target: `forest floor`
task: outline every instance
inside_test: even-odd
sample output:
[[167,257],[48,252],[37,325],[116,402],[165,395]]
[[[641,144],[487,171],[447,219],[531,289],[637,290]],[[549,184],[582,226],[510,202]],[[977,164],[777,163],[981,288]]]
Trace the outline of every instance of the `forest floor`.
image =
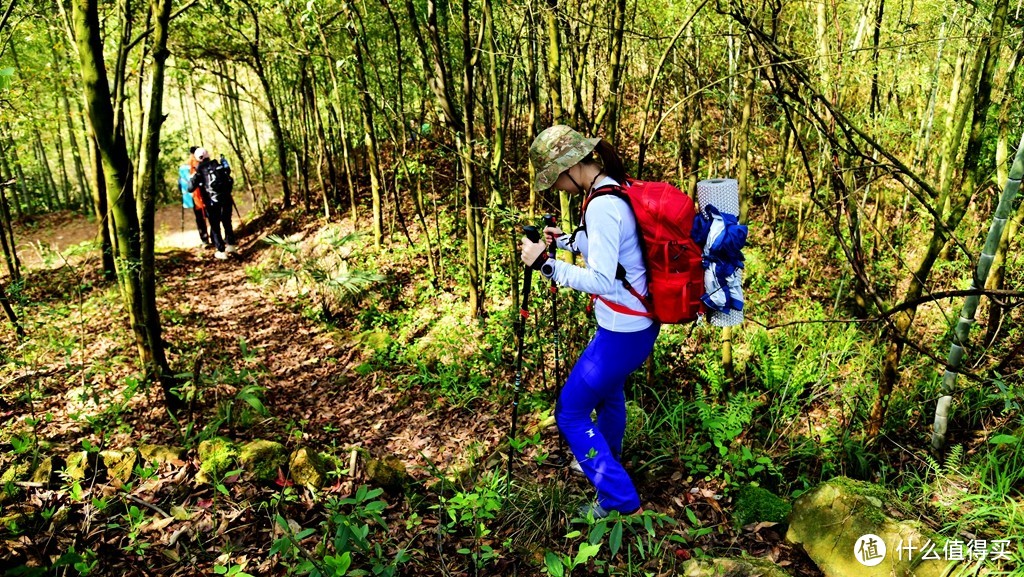
[[[497,534],[483,539],[454,530],[443,507],[452,484],[435,482],[477,464],[461,482],[470,485],[482,468],[503,469],[503,457],[496,452],[507,434],[510,407],[495,400],[477,399],[470,407],[451,405],[416,386],[395,386],[391,374],[366,362],[373,353],[345,325],[329,326],[251,280],[252,266],[275,258],[265,236],[272,234],[312,237],[322,222],[273,211],[238,223],[239,252],[226,262],[213,260],[212,251],[200,249],[189,214],[181,233],[179,206],[159,210],[158,282],[169,360],[174,370],[199,373],[206,386],[177,423],[166,414],[159,389],[138,383],[134,347],[114,285],[99,278],[94,255],[62,265],[51,256],[92,237],[96,225],[78,216],[47,216],[19,236],[28,279],[21,300],[33,303],[23,318],[31,339],[18,344],[10,334],[0,335],[0,351],[10,351],[7,370],[0,374],[0,433],[15,449],[0,455],[0,472],[32,455],[32,462],[53,455],[59,463],[75,450],[127,449],[143,443],[190,446],[212,422],[217,433],[239,442],[270,438],[292,449],[305,446],[354,464],[316,493],[293,486],[281,475],[275,483],[261,483],[237,473],[209,484],[198,481],[196,451],[124,484],[96,472],[80,486],[65,480],[19,484],[20,493],[2,498],[4,519],[17,519],[18,532],[0,526],[0,567],[43,567],[62,560],[93,563],[92,575],[198,575],[237,567],[256,575],[281,574],[301,564],[280,554],[281,518],[294,530],[331,528],[331,498],[351,497],[359,486],[380,480],[365,469],[368,459],[396,460],[411,480],[404,489],[387,488],[381,541],[390,543],[378,557],[393,555],[400,544],[413,555],[398,574],[419,575],[538,575],[545,547],[564,542],[571,511],[549,511],[546,523],[499,515]],[[646,509],[681,520],[694,511],[702,526],[715,528],[690,544],[718,555],[749,554],[771,558],[795,575],[820,575],[803,552],[784,543],[778,527],[765,523],[743,530],[733,528],[721,487],[676,474],[642,477],[639,482]],[[528,485],[584,499],[590,488],[566,469],[542,468],[525,457],[517,462],[515,476]],[[518,546],[474,572],[465,551],[504,541]],[[240,393],[256,384],[266,414],[253,415]],[[542,430],[544,446],[555,451],[554,427]],[[544,413],[521,415],[525,427],[536,427]],[[680,560],[691,556],[688,547],[671,545]],[[302,544],[313,547],[322,534],[314,533]],[[670,532],[690,535],[682,524]]]

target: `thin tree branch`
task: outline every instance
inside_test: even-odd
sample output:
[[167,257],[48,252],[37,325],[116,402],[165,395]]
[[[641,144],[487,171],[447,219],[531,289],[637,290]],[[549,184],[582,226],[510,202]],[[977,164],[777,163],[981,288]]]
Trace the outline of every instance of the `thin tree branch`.
[[[150,26],[138,36],[128,44],[126,50],[130,51],[150,34],[154,31],[154,27]],[[193,0],[173,13],[170,17],[171,22],[172,21],[187,10],[196,5],[197,5],[199,0]]]

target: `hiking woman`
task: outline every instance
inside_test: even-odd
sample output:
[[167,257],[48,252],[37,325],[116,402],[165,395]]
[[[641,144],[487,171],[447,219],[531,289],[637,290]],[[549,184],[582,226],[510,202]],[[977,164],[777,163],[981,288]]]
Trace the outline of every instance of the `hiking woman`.
[[[555,189],[583,196],[583,219],[571,236],[554,227],[544,228],[548,239],[557,242],[558,247],[583,255],[586,268],[548,257],[544,242],[535,243],[523,237],[522,261],[558,283],[593,295],[598,328],[595,335],[578,360],[559,395],[555,411],[556,422],[580,467],[598,492],[596,502],[581,509],[580,515],[601,518],[613,510],[629,515],[640,508],[639,495],[619,459],[627,421],[624,388],[627,376],[642,365],[652,350],[661,326],[652,320],[638,296],[647,294],[646,274],[635,217],[628,203],[616,195],[627,183],[622,161],[612,146],[600,138],[587,138],[567,126],[558,125],[541,132],[530,147],[530,158],[536,170],[535,190]],[[597,412],[596,424],[590,419],[593,410]]]

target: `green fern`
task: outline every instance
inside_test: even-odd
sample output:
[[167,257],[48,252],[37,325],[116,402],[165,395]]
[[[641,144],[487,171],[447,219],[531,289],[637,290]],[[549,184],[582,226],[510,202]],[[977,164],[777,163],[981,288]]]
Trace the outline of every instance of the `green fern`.
[[297,282],[301,291],[319,303],[325,316],[330,317],[331,308],[361,297],[376,283],[385,280],[383,276],[367,271],[350,269],[348,260],[354,253],[348,246],[362,235],[358,233],[341,234],[337,231],[329,231],[320,238],[318,247],[323,247],[327,250],[313,250],[304,252],[302,244],[297,240],[292,240],[276,235],[268,235],[265,239],[266,243],[280,250],[278,268],[267,274],[268,278]]

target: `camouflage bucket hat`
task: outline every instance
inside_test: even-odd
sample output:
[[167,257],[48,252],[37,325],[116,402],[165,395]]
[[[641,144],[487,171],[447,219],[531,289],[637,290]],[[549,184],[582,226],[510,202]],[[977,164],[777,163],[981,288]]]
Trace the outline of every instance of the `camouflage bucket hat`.
[[534,185],[535,190],[540,191],[550,188],[555,182],[561,173],[575,165],[592,152],[600,141],[600,138],[587,138],[570,127],[563,125],[556,125],[545,130],[538,135],[530,147],[530,158],[536,172],[536,179]]

